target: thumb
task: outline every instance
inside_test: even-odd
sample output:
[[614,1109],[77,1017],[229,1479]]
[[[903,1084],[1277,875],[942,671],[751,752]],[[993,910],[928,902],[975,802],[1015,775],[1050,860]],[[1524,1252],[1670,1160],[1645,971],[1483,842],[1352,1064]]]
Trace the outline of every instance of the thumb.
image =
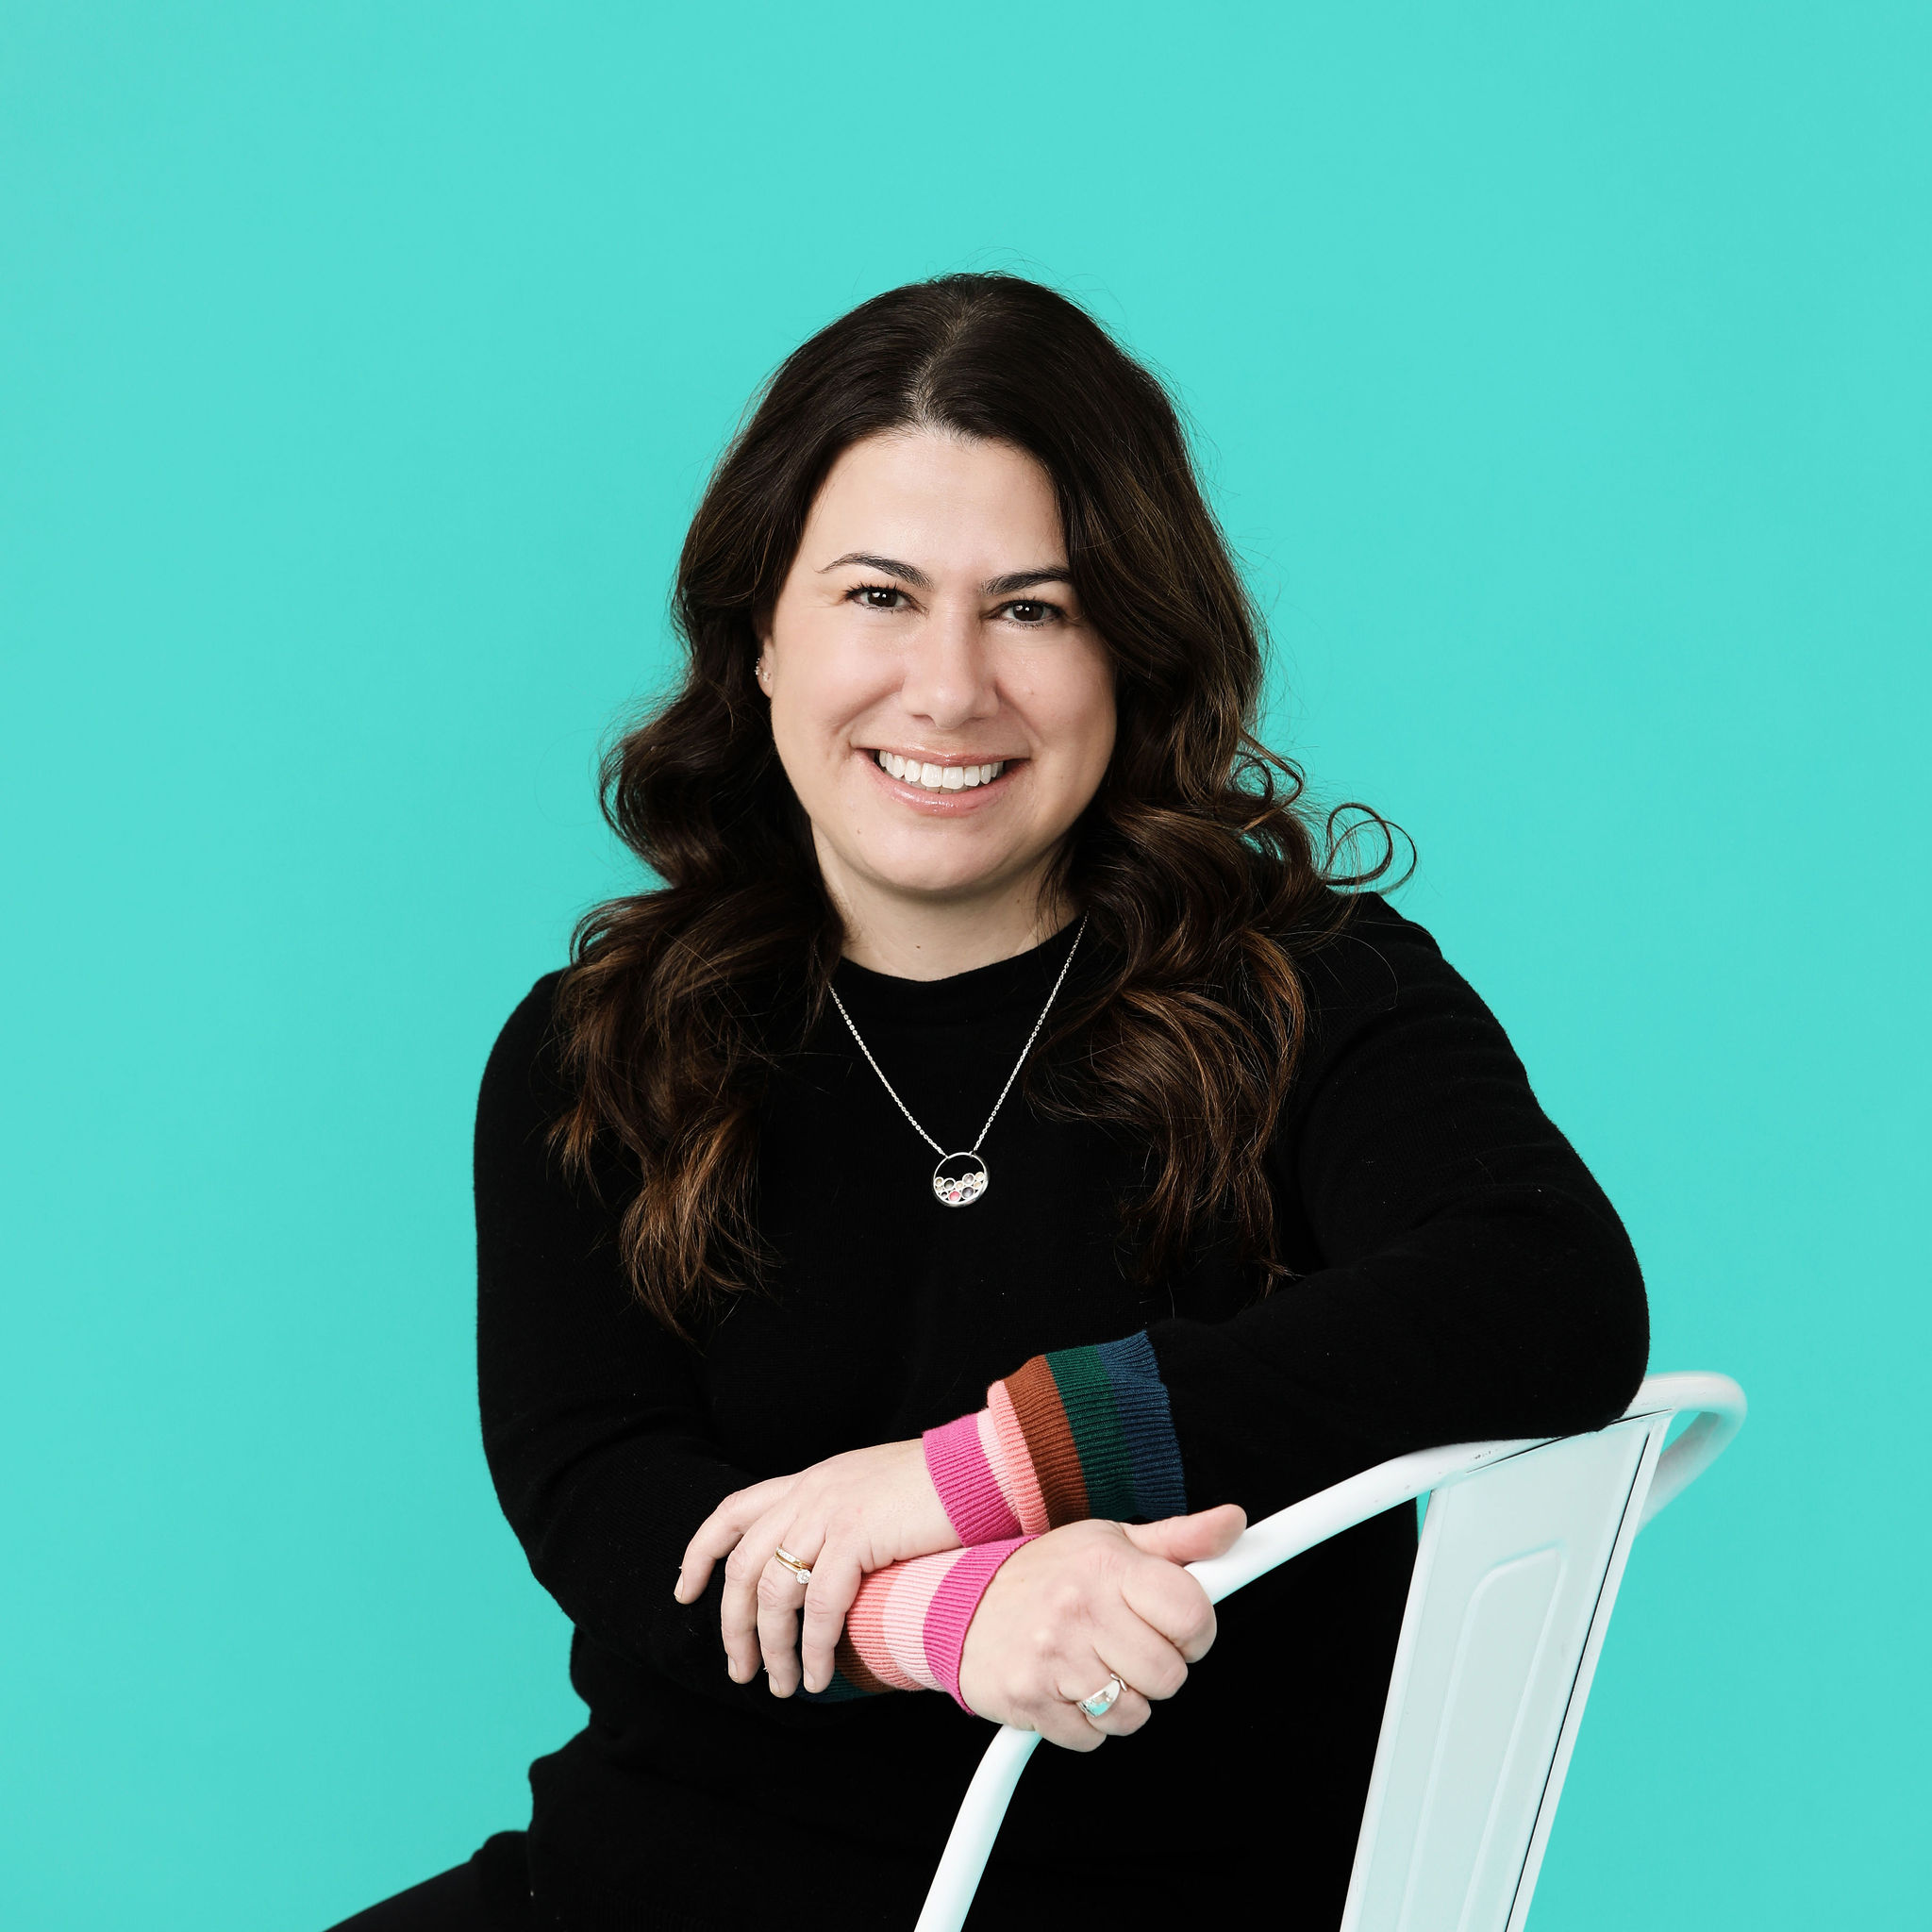
[[1226,1504],[1188,1515],[1172,1517],[1146,1524],[1123,1526],[1124,1535],[1140,1550],[1180,1565],[1220,1554],[1228,1549],[1246,1527],[1245,1512],[1237,1505]]

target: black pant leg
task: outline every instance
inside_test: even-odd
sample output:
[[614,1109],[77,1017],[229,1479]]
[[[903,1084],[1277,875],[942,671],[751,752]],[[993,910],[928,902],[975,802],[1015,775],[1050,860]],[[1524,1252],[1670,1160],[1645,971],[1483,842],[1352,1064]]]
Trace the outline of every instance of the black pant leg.
[[527,1868],[522,1832],[493,1835],[465,1864],[452,1868],[341,1921],[329,1932],[525,1932],[530,1921]]

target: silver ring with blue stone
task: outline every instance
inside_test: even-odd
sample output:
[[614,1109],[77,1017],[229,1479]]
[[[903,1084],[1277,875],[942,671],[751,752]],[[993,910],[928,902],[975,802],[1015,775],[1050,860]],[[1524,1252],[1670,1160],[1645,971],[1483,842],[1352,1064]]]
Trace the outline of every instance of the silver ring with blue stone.
[[1110,1674],[1107,1684],[1099,1691],[1078,1702],[1078,1708],[1090,1718],[1096,1719],[1105,1715],[1118,1700],[1125,1687],[1118,1674]]

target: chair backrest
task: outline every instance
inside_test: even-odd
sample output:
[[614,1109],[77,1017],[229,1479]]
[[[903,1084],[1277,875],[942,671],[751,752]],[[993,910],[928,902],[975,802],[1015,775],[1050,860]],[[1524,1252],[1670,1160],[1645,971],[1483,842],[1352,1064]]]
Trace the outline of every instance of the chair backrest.
[[[1417,1453],[1376,1467],[1252,1526],[1225,1556],[1189,1566],[1214,1601],[1357,1522],[1422,1494],[1429,1497],[1341,1932],[1522,1932],[1610,1612],[1637,1530],[1703,1471],[1742,1425],[1744,1396],[1727,1376],[1685,1373],[1647,1378],[1624,1418],[1598,1433],[1553,1441],[1481,1443]],[[1001,1819],[1038,1736],[1004,1727],[994,1738],[965,1798],[918,1924],[918,1932],[955,1932],[962,1924]],[[1671,1424],[1687,1413],[1696,1420],[1666,1449]]]
[[1341,1932],[1515,1932],[1524,1923],[1598,1653],[1669,1417],[1626,1420],[1597,1435],[1558,1440],[1487,1468],[1431,1494],[1398,1649]]

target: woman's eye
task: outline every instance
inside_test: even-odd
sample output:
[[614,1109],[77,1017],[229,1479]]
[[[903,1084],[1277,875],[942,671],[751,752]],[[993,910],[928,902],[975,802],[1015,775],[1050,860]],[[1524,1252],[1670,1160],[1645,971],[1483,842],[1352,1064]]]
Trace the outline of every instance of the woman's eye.
[[1024,627],[1039,627],[1049,624],[1062,615],[1058,606],[1041,600],[1022,599],[1008,604],[1006,608],[1008,614],[1016,622]]
[[898,608],[898,600],[905,594],[894,587],[878,585],[862,585],[856,588],[847,595],[862,608],[883,610],[891,610]]

